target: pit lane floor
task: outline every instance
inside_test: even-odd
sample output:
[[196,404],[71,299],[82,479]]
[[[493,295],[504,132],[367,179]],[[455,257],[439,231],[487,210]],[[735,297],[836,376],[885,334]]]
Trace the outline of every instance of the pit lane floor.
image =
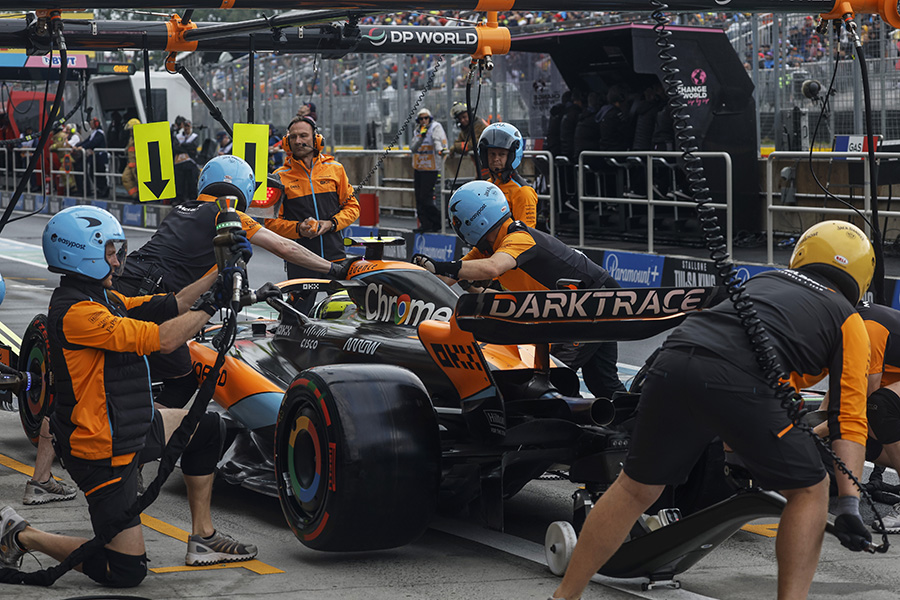
[[[153,572],[130,596],[153,598],[243,598],[268,597],[372,599],[403,598],[465,599],[547,598],[559,581],[542,564],[544,530],[551,521],[571,518],[571,483],[537,480],[506,504],[506,533],[485,530],[473,519],[440,517],[418,542],[403,548],[374,553],[334,554],[309,551],[296,540],[284,522],[277,500],[217,482],[213,500],[213,518],[223,531],[260,546],[259,561],[208,570],[183,568],[185,545],[177,536],[191,527],[183,482],[177,473],[166,484],[159,499],[146,512],[150,526],[143,528]],[[760,522],[749,531],[740,531],[698,565],[679,577],[685,589],[641,591],[639,581],[605,581],[589,586],[584,599],[660,598],[683,599],[710,598],[748,600],[775,596],[774,523]],[[0,271],[7,280],[7,296],[0,309],[0,319],[10,331],[0,330],[5,337],[20,336],[34,313],[45,311],[55,280],[33,257],[20,254],[38,247],[45,218],[25,219],[6,230],[3,237],[19,243],[10,245],[0,238]],[[26,477],[16,469],[26,470],[33,464],[34,450],[24,436],[16,413],[0,412],[0,505],[10,504],[36,525],[49,531],[86,536],[91,534],[84,497],[69,502],[30,507],[20,504]],[[900,585],[900,562],[895,549],[878,556],[848,553],[830,536],[826,540],[811,598],[836,598],[852,594],[864,600],[895,599]],[[65,598],[111,592],[99,589],[82,574],[69,573],[50,589],[23,587],[0,589],[0,596],[26,599]],[[281,278],[280,261],[259,251],[251,263],[251,280],[254,285]],[[623,374],[642,362],[660,340],[621,344],[620,353]],[[47,557],[38,555],[25,557],[24,570],[32,571],[55,563]],[[128,230],[132,248],[140,246],[150,233]],[[152,464],[145,473],[148,478],[156,472]],[[65,475],[57,465],[54,474]]]

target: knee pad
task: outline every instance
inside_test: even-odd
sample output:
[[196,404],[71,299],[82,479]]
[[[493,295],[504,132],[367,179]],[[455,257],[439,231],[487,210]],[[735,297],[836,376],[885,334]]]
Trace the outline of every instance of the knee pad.
[[869,425],[879,442],[883,444],[890,444],[900,441],[900,396],[888,388],[881,388],[869,396],[867,402],[867,417]]
[[883,444],[879,441],[871,437],[868,437],[866,442],[865,455],[865,461],[873,462],[880,456],[883,450]]
[[82,562],[82,572],[96,582],[104,586],[121,588],[136,587],[142,582],[147,573],[147,561],[146,554],[138,556],[123,554],[106,548],[102,548]]
[[225,438],[225,424],[217,413],[206,413],[200,420],[192,437],[185,449],[181,459],[181,467],[184,475],[195,476],[209,475],[214,472],[216,465],[221,457]]

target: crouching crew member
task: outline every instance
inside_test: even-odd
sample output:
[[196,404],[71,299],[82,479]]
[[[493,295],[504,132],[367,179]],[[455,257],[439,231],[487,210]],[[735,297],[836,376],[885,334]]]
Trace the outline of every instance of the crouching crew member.
[[[828,509],[828,478],[813,438],[793,425],[773,393],[751,347],[744,327],[731,302],[726,301],[709,310],[691,314],[665,341],[661,350],[650,359],[625,467],[613,485],[601,496],[586,520],[563,580],[552,598],[578,599],[591,578],[620,546],[634,523],[659,496],[665,485],[683,483],[703,450],[717,436],[736,451],[764,489],[779,490],[788,500],[781,517],[776,544],[778,567],[777,596],[781,599],[806,598],[819,559]],[[874,270],[874,251],[862,231],[847,222],[829,221],[813,226],[801,237],[790,260],[790,269],[762,273],[747,281],[746,288],[769,338],[768,343],[795,387],[810,385],[830,373],[829,423],[834,452],[858,477],[863,467],[867,427],[865,405],[869,344],[865,326],[855,307],[870,284]],[[858,513],[858,492],[848,478],[838,472],[839,499],[835,524],[840,541],[851,550],[863,550],[872,540]]]
[[[187,411],[154,409],[146,356],[155,352],[171,352],[197,333],[230,294],[230,276],[216,281],[214,273],[204,277],[176,293],[129,298],[112,290],[112,274],[125,263],[126,240],[121,225],[111,214],[94,206],[75,206],[60,212],[47,223],[43,235],[43,252],[50,270],[63,275],[51,299],[48,323],[51,362],[56,380],[55,410],[50,422],[68,472],[86,496],[94,534],[111,535],[111,527],[138,498],[138,465],[160,457],[167,440]],[[201,419],[181,459],[192,517],[192,532],[187,545],[186,564],[199,565],[252,559],[258,553],[255,546],[238,542],[214,529],[210,514],[210,501],[215,467],[222,449],[224,429],[218,415],[211,413]],[[147,559],[139,516],[84,562],[79,569],[98,583],[116,587],[137,586],[147,573]],[[0,561],[6,566],[18,566],[24,551],[37,550],[61,561],[87,540],[54,534],[33,528],[9,506],[0,510]],[[212,291],[196,302],[215,280]]]
[[[285,197],[276,219],[265,219],[265,227],[328,261],[337,261],[345,259],[342,230],[354,223],[359,218],[359,205],[343,166],[331,156],[324,153],[324,138],[318,132],[315,120],[309,116],[297,116],[292,119],[282,145],[286,152],[285,166],[276,171],[285,187]],[[288,279],[318,277],[320,272],[305,265],[287,262],[286,269]]]
[[[620,287],[607,271],[590,260],[582,253],[570,248],[557,239],[511,218],[509,205],[500,189],[488,181],[473,181],[462,186],[451,197],[449,209],[451,224],[459,237],[474,248],[459,261],[439,262],[421,254],[414,255],[413,262],[440,276],[447,277],[449,283],[498,279],[505,289],[516,291],[556,289],[558,279],[580,280],[586,288],[616,288]],[[612,398],[615,393],[626,391],[617,374],[617,344],[613,342],[582,344],[554,344],[551,348],[552,353],[573,369],[582,368],[585,384],[596,397]]]
[[[115,278],[115,289],[127,295],[136,296],[159,292],[178,292],[204,274],[215,270],[216,262],[212,239],[216,236],[215,223],[218,208],[215,202],[217,197],[229,195],[238,197],[237,208],[247,240],[252,244],[270,251],[285,260],[321,275],[338,276],[339,267],[289,240],[265,229],[251,217],[245,214],[255,189],[255,176],[249,164],[234,155],[224,155],[212,159],[204,167],[198,180],[199,198],[178,205],[165,217],[152,237],[140,248],[130,254],[121,276]],[[164,388],[156,401],[165,406],[179,408],[185,406],[197,388],[197,379],[192,370],[189,350],[184,346],[167,355],[154,354],[150,358],[154,379],[164,381]]]

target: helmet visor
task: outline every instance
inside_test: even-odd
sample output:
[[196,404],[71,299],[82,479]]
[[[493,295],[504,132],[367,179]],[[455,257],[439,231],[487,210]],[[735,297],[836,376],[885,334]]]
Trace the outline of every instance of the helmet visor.
[[106,246],[106,260],[111,269],[111,274],[117,277],[121,276],[124,270],[128,250],[126,240],[109,240]]

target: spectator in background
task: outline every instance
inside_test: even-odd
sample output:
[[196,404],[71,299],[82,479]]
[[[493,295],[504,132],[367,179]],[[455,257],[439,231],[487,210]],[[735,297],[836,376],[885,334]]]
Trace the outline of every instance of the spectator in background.
[[191,121],[185,119],[182,123],[182,130],[176,132],[173,145],[176,194],[174,205],[196,199],[198,194],[197,185],[197,180],[199,173],[199,168],[196,161],[198,155],[199,135],[193,130]]
[[136,170],[136,155],[133,129],[135,125],[140,124],[140,120],[136,118],[132,118],[125,125],[124,131],[128,138],[126,154],[127,154],[127,163],[122,173],[122,183],[129,197],[133,199],[138,198],[139,192],[138,187],[139,183]]
[[302,117],[306,116],[311,117],[314,121],[318,121],[317,116],[316,104],[312,102],[308,102],[301,105],[296,112],[297,116]]
[[631,149],[638,150],[652,150],[652,139],[659,111],[666,108],[666,97],[661,83],[657,81],[645,88],[642,93],[642,97],[633,102],[630,112],[630,119],[634,124],[634,131]]
[[277,133],[273,124],[269,124],[269,136],[268,140],[269,148],[269,171],[270,173],[284,164],[284,159],[285,155],[281,145],[282,139]]
[[599,127],[599,149],[611,151],[627,150],[630,146],[632,137],[627,117],[627,99],[625,87],[618,85],[610,86],[607,96],[607,103],[598,112],[596,117]]
[[[76,160],[76,169],[84,171],[84,175],[76,176],[80,183],[79,196],[84,190],[89,196],[92,192],[92,181],[96,180],[96,197],[101,198],[106,198],[110,192],[106,175],[108,160],[107,152],[98,149],[108,148],[107,140],[99,119],[95,117],[91,119],[92,130],[88,138],[79,142],[75,147],[80,148],[85,152],[79,154]],[[85,175],[88,180],[84,183]]]
[[231,154],[232,148],[232,139],[226,131],[222,130],[216,134],[217,147],[216,152],[217,156]]
[[571,92],[567,90],[561,97],[561,102],[551,107],[547,131],[545,139],[545,148],[555,156],[559,155],[562,151],[561,140],[561,124],[562,118],[565,112],[566,105],[571,99]]
[[415,197],[419,227],[413,230],[418,233],[439,231],[441,227],[441,212],[435,205],[435,199],[441,202],[441,174],[443,163],[443,158],[447,153],[448,139],[440,123],[434,120],[431,113],[426,107],[418,111],[416,119],[417,126],[410,148],[413,160]]
[[598,92],[590,91],[587,96],[587,104],[580,114],[576,123],[574,131],[574,155],[576,159],[583,151],[597,150],[599,148],[600,126],[597,118],[601,105],[601,97]]
[[471,136],[469,116],[467,104],[460,102],[454,102],[451,108],[450,112],[460,130],[456,138],[449,151],[451,156],[458,154],[462,156],[470,154],[488,125],[484,120],[473,113],[474,121],[474,139]]
[[573,160],[577,160],[577,156],[575,153],[574,141],[575,129],[579,116],[583,109],[584,100],[581,92],[577,90],[572,92],[571,97],[571,101],[566,105],[564,113],[562,117],[560,127],[561,149],[561,154]]

